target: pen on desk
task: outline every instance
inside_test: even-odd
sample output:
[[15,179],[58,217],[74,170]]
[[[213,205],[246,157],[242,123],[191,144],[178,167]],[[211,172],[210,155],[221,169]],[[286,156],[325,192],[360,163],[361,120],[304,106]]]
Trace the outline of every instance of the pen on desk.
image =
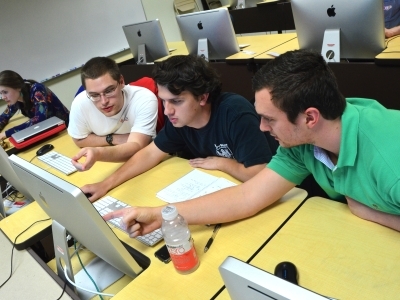
[[206,253],[208,251],[212,244],[221,226],[221,224],[216,224],[215,226],[211,237],[208,241],[204,249],[204,253]]

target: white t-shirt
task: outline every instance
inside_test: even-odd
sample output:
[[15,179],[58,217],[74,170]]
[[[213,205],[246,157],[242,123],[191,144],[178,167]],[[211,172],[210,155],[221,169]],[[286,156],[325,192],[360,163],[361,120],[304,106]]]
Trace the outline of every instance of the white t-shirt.
[[[145,88],[136,86],[127,85],[122,89],[124,96],[124,103],[123,107],[119,113],[111,117],[106,116],[96,108],[95,104],[88,98],[85,90],[76,96],[72,103],[70,113],[70,119],[68,128],[68,132],[71,137],[77,139],[81,139],[86,138],[89,134],[93,133],[99,136],[105,136],[112,133],[120,134],[124,134],[132,132],[136,132],[148,135],[154,138],[156,134],[156,129],[158,109],[158,101],[154,93]],[[124,121],[121,118],[126,114]],[[119,125],[121,119],[122,124],[123,125]]]

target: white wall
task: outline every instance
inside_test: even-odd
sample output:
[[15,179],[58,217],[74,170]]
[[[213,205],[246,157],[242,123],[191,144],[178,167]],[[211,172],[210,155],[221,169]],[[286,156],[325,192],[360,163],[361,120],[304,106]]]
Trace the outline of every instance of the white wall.
[[[182,40],[182,38],[176,21],[175,12],[173,4],[174,0],[142,0],[142,5],[144,9],[147,20],[159,19],[167,42],[180,41]],[[200,0],[196,0],[200,10],[204,10]]]
[[[175,17],[175,13],[173,5],[173,0],[142,0],[143,7],[147,20],[150,20],[158,18],[160,20],[167,42],[178,41],[182,40]],[[80,77],[80,68],[43,83],[47,86],[58,96],[67,108],[70,108],[75,94],[81,84]],[[129,59],[133,57],[129,49],[121,52],[110,57],[119,62]],[[201,10],[203,8],[200,0],[196,0]]]
[[128,43],[122,29],[122,25],[145,21],[146,19],[141,0],[121,0],[117,1],[103,0],[33,0],[20,0],[16,1],[0,0],[1,13],[0,22],[1,33],[0,38],[1,51],[0,60],[0,66],[2,70],[8,69],[13,70],[20,74],[23,78],[44,81],[58,76],[83,65],[86,61],[95,56],[109,56],[129,48]]

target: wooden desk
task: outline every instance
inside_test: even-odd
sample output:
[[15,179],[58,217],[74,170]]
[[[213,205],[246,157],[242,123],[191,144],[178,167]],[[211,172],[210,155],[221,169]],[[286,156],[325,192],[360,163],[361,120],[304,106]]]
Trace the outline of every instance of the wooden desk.
[[[219,274],[218,267],[229,254],[247,261],[289,216],[306,196],[306,192],[299,189],[292,189],[281,201],[253,217],[242,221],[223,224],[211,248],[206,254],[202,251],[212,233],[213,227],[199,226],[190,226],[195,245],[200,261],[200,266],[194,273],[187,275],[180,275],[174,269],[172,264],[164,264],[154,257],[154,253],[159,247],[151,248],[140,245],[136,241],[134,246],[148,256],[151,260],[150,267],[118,293],[113,299],[127,299],[131,297],[141,299],[169,299],[176,298],[186,299],[194,298],[209,299],[224,285]],[[154,170],[153,175],[160,173],[167,174],[176,169],[186,170],[190,169],[186,161],[176,158],[168,160],[161,164],[159,170]],[[143,184],[153,185],[145,178],[150,176],[144,176],[134,185],[139,187]],[[125,235],[117,233],[120,239],[129,241]],[[143,203],[150,203],[151,200],[147,196]],[[174,173],[171,178],[179,178],[178,173]],[[166,184],[160,184],[156,189],[160,189]],[[229,176],[223,175],[228,179],[233,180]],[[216,175],[221,172],[211,172]],[[158,204],[163,203],[157,199]],[[153,184],[158,181],[152,180]],[[162,175],[161,180],[166,176]],[[188,172],[184,171],[182,175]]]
[[[236,54],[230,56],[225,59],[228,64],[233,63],[245,63],[251,61],[252,59],[265,52],[273,50],[274,48],[283,44],[297,37],[295,33],[288,33],[286,34],[270,34],[250,36],[242,36],[237,38],[239,44],[251,44],[240,52]],[[247,53],[251,51],[253,53]]]
[[[201,226],[190,226],[201,263],[199,269],[192,274],[183,276],[176,272],[171,263],[167,265],[154,258],[154,252],[163,244],[161,243],[154,247],[148,247],[134,239],[129,238],[125,233],[117,229],[113,230],[119,238],[150,258],[151,264],[140,276],[131,282],[113,298],[118,299],[127,299],[135,295],[141,298],[162,298],[168,295],[177,295],[179,291],[185,299],[191,295],[204,295],[204,298],[211,298],[223,285],[222,280],[219,275],[218,266],[229,254],[245,260],[250,258],[298,206],[306,196],[306,191],[295,188],[276,204],[253,217],[239,222],[233,222],[222,226],[212,247],[207,253],[203,252],[204,247],[212,233],[213,227]],[[131,205],[148,206],[156,206],[166,204],[155,196],[157,192],[192,170],[187,160],[174,157],[166,160],[153,169],[130,180],[112,190],[108,194]],[[107,163],[102,164],[96,163],[94,169],[89,171],[66,176],[55,170],[49,168],[49,171],[66,180],[79,186],[83,184],[100,180],[115,170],[119,164]],[[55,150],[69,156],[76,152],[76,147],[67,135],[51,142],[55,146]],[[15,236],[22,228],[10,230],[3,219],[0,223],[1,228]],[[237,182],[235,179],[221,172],[204,170],[205,172]],[[20,155],[26,159],[31,159],[36,149],[32,149]],[[27,209],[34,204],[30,204],[27,208],[12,215],[22,218]],[[33,163],[43,167],[45,165],[34,158]]]
[[[322,198],[309,198],[289,221],[251,262],[252,264],[273,273],[275,266],[282,261],[291,261],[297,266],[299,273],[299,284],[320,294],[339,299],[398,299],[400,292],[399,280],[400,276],[400,233],[377,224],[363,220],[351,214],[347,205]],[[227,299],[227,291],[224,295],[221,299]]]
[[378,54],[375,58],[375,63],[379,65],[396,65],[396,66],[400,65],[400,36],[396,36],[391,38],[390,38],[385,41],[386,46],[386,50],[385,48],[382,53]]
[[[114,172],[122,163],[115,163],[97,162],[89,171],[83,172],[76,172],[68,176],[42,162],[35,158],[35,154],[38,149],[45,144],[49,143],[54,146],[54,150],[69,157],[73,157],[80,149],[73,142],[66,130],[49,139],[37,144],[30,148],[17,154],[29,162],[32,158],[32,163],[69,182],[78,186],[78,187],[86,183],[90,183],[100,181]],[[30,225],[36,221],[48,218],[47,214],[42,210],[35,201],[19,211],[0,221],[0,228],[8,237],[12,242],[23,231]],[[51,221],[46,221],[35,225],[19,237],[16,244],[17,250],[25,249],[41,239],[51,233]]]
[[[299,49],[298,41],[297,36],[282,44],[270,50],[279,54],[283,54],[288,51],[297,50]],[[268,51],[254,57],[255,64],[256,63],[265,63],[270,60],[276,58],[272,55],[268,54],[269,51]]]

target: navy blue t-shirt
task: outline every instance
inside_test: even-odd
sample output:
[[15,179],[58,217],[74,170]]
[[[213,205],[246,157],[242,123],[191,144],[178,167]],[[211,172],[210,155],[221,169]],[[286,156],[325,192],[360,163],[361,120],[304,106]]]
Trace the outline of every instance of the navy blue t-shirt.
[[385,28],[389,29],[397,26],[400,25],[400,0],[384,0],[384,10],[385,24]]
[[200,129],[197,129],[186,126],[179,128],[174,127],[167,118],[163,129],[159,132],[154,141],[156,146],[162,151],[166,153],[173,153],[189,150],[194,157],[200,157],[217,156],[235,159],[237,161],[247,167],[264,163],[268,163],[276,152],[278,145],[277,141],[271,137],[268,133],[261,132],[259,128],[260,124],[260,118],[256,113],[253,105],[246,99],[239,95],[231,93],[222,93],[220,97],[212,104],[210,120],[207,125]]

